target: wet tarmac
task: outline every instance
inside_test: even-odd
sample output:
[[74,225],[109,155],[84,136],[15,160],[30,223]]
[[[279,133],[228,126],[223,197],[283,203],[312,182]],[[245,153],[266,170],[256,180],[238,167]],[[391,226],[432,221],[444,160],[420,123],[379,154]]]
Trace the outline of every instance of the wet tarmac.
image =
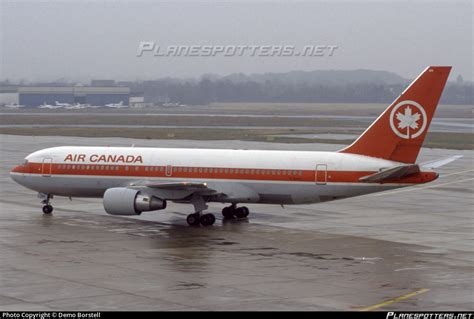
[[115,138],[34,137],[0,135],[1,156],[0,175],[0,310],[207,310],[472,310],[474,302],[474,259],[473,190],[474,174],[473,151],[423,149],[420,162],[460,154],[463,158],[439,169],[442,177],[432,184],[321,204],[296,206],[250,205],[251,213],[249,220],[224,222],[219,213],[223,205],[213,203],[209,209],[219,218],[214,226],[206,228],[187,227],[185,219],[192,206],[171,204],[167,210],[129,218],[106,215],[99,199],[54,198],[55,210],[53,216],[42,216],[40,201],[33,192],[23,188],[9,179],[8,171],[28,154],[38,149],[59,145],[104,145],[174,147],[198,147],[264,149],[335,150],[341,146],[326,144],[285,144],[229,141],[139,140]]

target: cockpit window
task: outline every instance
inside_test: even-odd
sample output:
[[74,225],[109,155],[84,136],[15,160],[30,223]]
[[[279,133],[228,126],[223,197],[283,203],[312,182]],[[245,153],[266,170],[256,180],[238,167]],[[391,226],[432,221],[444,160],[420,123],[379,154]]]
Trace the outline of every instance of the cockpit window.
[[28,160],[26,159],[25,159],[22,165],[25,166],[28,164]]

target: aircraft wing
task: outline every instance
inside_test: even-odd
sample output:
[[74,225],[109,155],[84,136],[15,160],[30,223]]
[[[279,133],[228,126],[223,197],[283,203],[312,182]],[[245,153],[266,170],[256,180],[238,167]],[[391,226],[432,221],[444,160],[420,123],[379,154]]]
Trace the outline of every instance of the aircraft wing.
[[359,178],[360,182],[383,182],[387,180],[396,179],[408,176],[420,172],[420,167],[416,164],[412,164],[408,165],[403,165],[391,168],[384,169],[379,172]]
[[161,198],[174,200],[187,198],[193,195],[204,196],[216,196],[221,199],[239,201],[258,200],[259,196],[254,190],[244,185],[237,183],[202,182],[189,182],[185,181],[179,182],[163,183],[147,181],[139,181],[131,184],[127,187],[136,188],[148,189],[149,192]]
[[148,189],[148,192],[152,193],[161,198],[170,199],[180,199],[188,197],[194,194],[203,196],[216,195],[220,193],[218,191],[208,186],[207,183],[181,182],[163,183],[147,181],[139,181],[131,184],[127,187],[134,188]]
[[207,190],[209,189],[207,183],[203,183],[183,182],[177,182],[173,183],[144,183],[144,186],[152,188],[170,190]]

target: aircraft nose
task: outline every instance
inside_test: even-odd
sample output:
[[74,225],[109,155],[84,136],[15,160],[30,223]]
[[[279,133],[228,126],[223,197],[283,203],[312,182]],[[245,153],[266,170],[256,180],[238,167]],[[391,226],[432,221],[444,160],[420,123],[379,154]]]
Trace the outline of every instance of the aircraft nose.
[[10,173],[24,173],[24,166],[20,165],[14,167],[13,168]]
[[25,173],[25,168],[23,165],[19,165],[14,167],[13,168],[10,172],[10,175],[11,179],[18,183],[20,183],[20,177],[23,176],[22,173]]

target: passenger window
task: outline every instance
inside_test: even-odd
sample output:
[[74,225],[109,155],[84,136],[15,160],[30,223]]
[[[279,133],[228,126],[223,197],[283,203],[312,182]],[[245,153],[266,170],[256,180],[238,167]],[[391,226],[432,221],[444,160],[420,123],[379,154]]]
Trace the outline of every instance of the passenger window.
[[253,174],[251,175],[255,174],[255,170],[252,169],[250,172],[250,174]]
[[150,170],[149,169],[148,167],[145,167],[145,170],[146,172]]
[[128,171],[129,170],[129,166],[125,166],[125,171]]
[[227,174],[228,174],[228,169],[224,169],[224,173]]
[[233,174],[234,173],[234,169],[230,169],[230,174]]

